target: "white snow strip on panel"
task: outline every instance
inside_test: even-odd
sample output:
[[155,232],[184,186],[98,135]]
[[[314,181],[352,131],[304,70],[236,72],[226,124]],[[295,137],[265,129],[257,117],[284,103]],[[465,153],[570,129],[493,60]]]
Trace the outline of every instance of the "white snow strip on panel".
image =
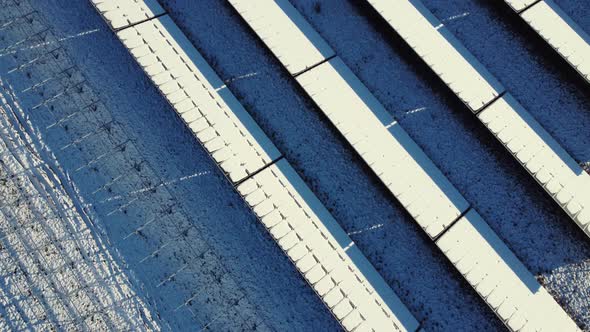
[[471,210],[450,229],[437,240],[437,244],[453,264],[467,280],[484,300],[504,322],[511,331],[579,331],[578,327],[546,290],[539,284],[535,278],[495,233],[490,229],[477,212]]
[[478,114],[479,118],[499,140],[516,158],[548,193],[586,233],[590,237],[590,177],[573,159],[513,97],[508,94],[496,101],[483,111]]
[[166,13],[157,0],[91,0],[92,3],[105,19],[112,29],[118,30],[128,26],[154,17]]
[[224,171],[232,182],[236,183],[266,166],[280,157],[280,153],[245,110],[195,48],[169,17],[165,16],[142,23],[117,32],[119,37],[151,79],[202,144]]
[[539,0],[505,0],[506,2],[514,11],[519,12],[526,9],[527,8]]
[[340,59],[336,57],[298,76],[297,80],[322,111],[330,120],[400,202],[427,233],[433,239],[462,214],[470,206],[461,195],[419,147],[384,108],[380,103]]
[[228,0],[231,4],[262,40],[271,50],[292,75],[299,73],[333,56],[334,52],[330,47],[291,4],[286,0]]
[[554,49],[576,70],[581,74],[586,81],[590,82],[590,36],[579,26],[551,0],[546,0],[538,3],[532,6],[521,14],[522,18]]
[[456,39],[452,33],[417,0],[367,0],[374,8],[419,56],[472,111],[476,112],[492,101],[506,89],[488,72],[462,44]]
[[408,310],[326,209],[287,162],[283,159],[240,184],[237,189],[259,218],[265,227],[330,310],[347,331],[417,331],[418,323]]

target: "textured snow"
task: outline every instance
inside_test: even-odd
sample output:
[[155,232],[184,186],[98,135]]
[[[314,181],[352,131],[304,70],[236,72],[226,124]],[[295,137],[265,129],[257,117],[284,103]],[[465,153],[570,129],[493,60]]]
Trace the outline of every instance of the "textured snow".
[[[100,101],[99,113],[63,119],[73,109],[62,99],[31,109],[63,86],[48,84],[24,91],[44,79],[34,67],[9,73],[15,67],[37,57],[42,48],[32,40],[0,57],[0,79],[10,87],[42,146],[52,151],[91,216],[98,235],[113,254],[112,266],[120,266],[135,299],[152,316],[154,326],[176,330],[207,326],[210,330],[268,329],[281,330],[338,330],[338,324],[273,242],[218,169],[178,119],[93,8],[86,0],[30,0],[59,41],[41,46],[64,46],[55,51],[71,60],[95,99]],[[249,112],[321,200],[426,330],[503,330],[495,316],[366,166],[225,1],[161,0],[164,7]],[[291,0],[304,16],[475,208],[500,237],[583,329],[590,329],[590,242],[459,100],[435,76],[363,1],[318,0]],[[423,0],[424,4],[549,132],[580,163],[590,163],[590,120],[588,87],[503,1],[453,0],[449,1]],[[576,0],[554,0],[584,29],[590,32],[589,2]],[[99,154],[113,155],[122,142],[130,145],[123,153],[76,171]],[[96,131],[92,136],[70,145],[77,138]],[[139,322],[136,309],[129,309],[128,314]],[[11,30],[2,28],[0,36],[7,39]],[[111,181],[124,174],[123,182]],[[103,125],[113,123],[112,131]]]
[[12,97],[10,87],[0,82],[0,259],[2,270],[0,292],[0,330],[24,330],[33,326],[38,330],[117,329],[159,330],[158,323],[151,314],[140,293],[130,282],[128,276],[129,271],[119,266],[107,246],[98,235],[92,222],[69,193],[68,183],[61,183],[55,171],[60,166],[53,161],[45,162],[42,158],[48,156],[36,150],[33,138],[28,133],[32,130],[18,115],[18,105]]

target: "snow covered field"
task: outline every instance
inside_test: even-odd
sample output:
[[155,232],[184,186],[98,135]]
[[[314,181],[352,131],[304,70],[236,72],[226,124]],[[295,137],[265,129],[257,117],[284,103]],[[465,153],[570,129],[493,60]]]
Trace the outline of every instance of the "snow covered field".
[[31,327],[42,330],[58,329],[140,329],[157,330],[157,326],[141,297],[137,295],[125,272],[116,262],[97,234],[88,216],[80,213],[78,202],[74,202],[54,172],[55,164],[51,165],[44,162],[23,125],[13,112],[18,106],[12,99],[3,85],[0,138],[2,201],[0,225],[2,238],[1,251],[2,273],[0,330],[21,330]]
[[[339,326],[204,151],[193,138],[87,0],[0,0],[1,158],[2,162],[1,230],[0,329],[44,328],[52,326],[100,328],[184,330],[339,330]],[[299,173],[426,330],[503,330],[503,325],[439,251],[239,17],[224,0],[163,0],[159,1],[271,139]],[[324,0],[291,0],[295,6],[379,100],[520,259],[583,329],[590,329],[590,246],[588,239],[475,118],[364,1]],[[590,116],[588,87],[503,3],[478,0],[422,1],[515,96],[579,163],[590,163]],[[587,32],[590,25],[586,14],[590,7],[585,1],[556,0]]]

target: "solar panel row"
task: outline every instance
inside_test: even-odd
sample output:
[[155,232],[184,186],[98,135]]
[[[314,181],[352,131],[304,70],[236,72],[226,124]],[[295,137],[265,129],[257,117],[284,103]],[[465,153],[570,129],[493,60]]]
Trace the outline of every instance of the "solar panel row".
[[[417,54],[422,58],[456,95],[460,97],[487,127],[546,191],[565,211],[578,226],[589,236],[590,210],[590,177],[541,125],[512,97],[504,89],[471,54],[419,1],[385,0],[367,0]],[[486,117],[485,113],[494,114],[493,122]],[[444,51],[445,48],[455,48],[456,52]],[[499,130],[492,126],[502,124]]]
[[[436,243],[460,272],[508,327],[514,330],[551,330],[556,327],[568,330],[577,330],[576,326],[554,300],[475,211],[471,209],[465,200],[362,83],[338,57],[317,58],[318,49],[326,49],[326,43],[314,33],[312,38],[306,38],[311,27],[287,0],[262,0],[254,2],[246,0],[228,0],[258,36],[275,36],[271,42],[261,38],[270,50],[296,79],[311,98],[407,210]],[[438,38],[441,27],[431,25],[436,19],[431,15],[423,16],[426,10],[423,6],[414,7],[417,1],[383,1],[383,7],[396,15],[392,20],[399,24],[404,23],[402,35],[411,36],[411,44],[440,75],[475,113],[497,99],[504,90],[480,65],[473,65],[474,61],[448,32],[441,32],[445,38]],[[307,70],[302,73],[289,70],[294,63]],[[436,51],[442,58],[430,55]],[[306,40],[297,46],[297,40]],[[288,52],[295,48],[300,52]]]
[[534,4],[520,12],[520,16],[556,51],[583,77],[586,81],[590,83],[590,36],[551,0],[544,0]]
[[[146,5],[139,1],[125,0],[110,7],[117,13],[110,15],[104,10],[103,17],[115,28],[120,39],[199,141],[212,156],[284,252],[346,330],[351,331],[391,330],[416,331],[419,327],[418,323],[392,290],[279,152],[185,36],[167,15],[159,16],[154,12],[149,13],[150,19],[138,21],[130,18],[144,16]],[[122,25],[121,17],[128,21]]]

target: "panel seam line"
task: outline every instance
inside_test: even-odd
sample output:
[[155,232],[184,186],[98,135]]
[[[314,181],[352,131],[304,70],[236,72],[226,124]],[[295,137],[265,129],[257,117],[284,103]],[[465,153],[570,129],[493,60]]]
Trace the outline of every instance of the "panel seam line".
[[338,56],[334,53],[334,54],[311,66],[306,68],[303,70],[299,72],[293,74],[292,76],[295,78],[304,73],[310,71],[326,62],[328,62]]
[[124,27],[114,29],[112,30],[116,33],[121,31],[149,21],[157,19],[168,14],[167,12],[163,12],[163,13],[156,15],[150,18],[149,18],[136,22],[133,23]]
[[517,11],[517,13],[519,16],[526,11],[544,0],[538,0],[536,1],[535,1],[529,5],[525,8],[520,10],[521,11]]
[[509,91],[505,90],[499,94],[483,106],[479,109],[472,113],[477,116],[480,113],[485,110],[490,106],[496,102],[498,100],[504,97],[508,92]]
[[278,158],[265,165],[259,169],[247,175],[247,176],[240,180],[235,183],[234,186],[236,188],[248,180],[257,175],[268,168],[272,166],[281,160],[285,158],[281,154]]
[[460,220],[469,212],[473,209],[472,208],[471,203],[465,211],[464,211],[456,218],[441,232],[433,238],[431,240],[435,243],[443,236]]

